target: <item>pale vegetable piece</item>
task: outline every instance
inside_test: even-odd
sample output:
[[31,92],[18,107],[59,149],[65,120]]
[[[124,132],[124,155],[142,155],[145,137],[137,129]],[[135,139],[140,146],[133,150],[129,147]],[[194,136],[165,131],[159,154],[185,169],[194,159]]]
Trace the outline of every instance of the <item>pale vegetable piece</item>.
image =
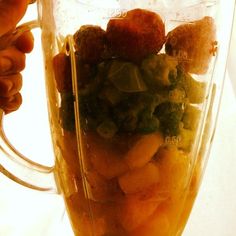
[[131,170],[133,169],[142,167],[148,163],[152,158],[158,150],[159,148],[163,143],[163,138],[161,134],[159,133],[150,133],[152,134],[145,135],[141,137],[127,153],[125,156],[125,160],[128,166]]
[[182,128],[181,127],[180,132],[178,146],[179,148],[184,150],[190,152],[193,146],[196,133],[196,130],[193,130]]
[[112,62],[107,76],[108,78],[112,83],[119,91],[131,93],[135,92],[139,92],[146,91],[147,87],[144,82],[138,66],[133,63],[119,60],[113,60],[113,62]]
[[165,86],[169,86],[175,83],[176,81],[178,72],[177,71],[178,60],[174,57],[170,56],[166,54],[152,54],[145,58],[142,63],[141,68],[146,79],[145,81],[149,86],[150,87],[155,88],[159,88]]
[[165,236],[169,235],[170,231],[170,223],[166,213],[158,209],[145,221],[146,222],[134,230],[128,235],[131,236]]
[[169,91],[168,97],[169,101],[175,103],[173,102],[178,103],[185,103],[187,99],[187,97],[185,89],[180,87],[176,87],[178,88],[174,88]]
[[118,180],[120,187],[124,193],[128,194],[135,193],[139,192],[159,182],[159,171],[158,167],[154,164],[152,163],[148,163],[143,167],[136,169],[130,171],[119,177]]
[[179,149],[174,145],[166,147],[160,149],[157,155],[158,163],[160,170],[160,187],[161,191],[166,192],[172,199],[180,195],[186,186],[189,178],[190,170],[190,159],[188,155]]
[[206,96],[206,86],[207,86],[206,82],[202,82],[195,79],[189,74],[185,74],[182,79],[182,85],[185,90],[185,91],[190,103],[197,104],[203,103]]
[[188,104],[185,109],[182,120],[183,124],[183,127],[180,128],[179,141],[178,146],[179,148],[184,150],[190,152],[194,143],[196,135],[198,130],[199,122],[201,114],[201,110],[198,107],[191,105]]
[[185,111],[183,115],[183,119],[182,119],[184,124],[184,128],[187,129],[196,130],[198,126],[201,113],[201,110],[195,106],[189,105],[187,105],[185,109]]

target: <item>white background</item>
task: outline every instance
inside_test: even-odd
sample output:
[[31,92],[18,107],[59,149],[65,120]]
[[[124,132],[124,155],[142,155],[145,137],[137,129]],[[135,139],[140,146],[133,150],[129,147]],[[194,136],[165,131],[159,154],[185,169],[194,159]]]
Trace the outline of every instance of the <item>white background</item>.
[[[236,236],[236,122],[236,64],[235,60],[236,50],[235,42],[231,47],[227,73],[218,124],[213,145],[204,179],[193,210],[183,236],[206,236],[210,235],[219,236]],[[30,190],[13,183],[0,173],[0,236],[50,236],[63,235],[68,236],[72,235],[68,220],[64,210],[63,202],[60,196],[49,194],[45,194]],[[53,165],[53,160],[46,111],[46,102],[44,94],[44,84],[39,69],[42,65],[38,47],[39,43],[36,30],[35,53],[27,57],[27,67],[34,71],[34,73],[24,72],[24,87],[22,91],[24,98],[24,102],[20,110],[15,113],[8,116],[5,123],[7,134],[15,146],[27,156],[31,156],[34,160],[39,161],[43,164]],[[235,23],[233,37],[232,41],[236,42],[236,21]]]

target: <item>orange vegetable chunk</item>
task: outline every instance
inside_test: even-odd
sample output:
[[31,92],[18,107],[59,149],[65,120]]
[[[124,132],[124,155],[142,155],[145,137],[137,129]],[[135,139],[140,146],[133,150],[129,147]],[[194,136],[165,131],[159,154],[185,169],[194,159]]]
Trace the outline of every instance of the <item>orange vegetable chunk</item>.
[[118,181],[121,189],[127,194],[134,193],[141,191],[149,187],[154,184],[158,183],[159,181],[159,171],[158,167],[154,164],[150,162],[143,167],[129,171],[123,175],[119,177]]
[[163,136],[159,133],[150,133],[152,134],[145,135],[141,137],[127,153],[125,156],[125,159],[130,169],[140,168],[149,162],[158,150],[158,148],[162,145],[163,141]]

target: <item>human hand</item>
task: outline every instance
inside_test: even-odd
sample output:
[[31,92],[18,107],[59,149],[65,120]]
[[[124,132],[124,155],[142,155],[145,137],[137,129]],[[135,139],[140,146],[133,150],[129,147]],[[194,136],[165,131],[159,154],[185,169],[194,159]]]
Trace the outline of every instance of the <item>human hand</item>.
[[21,35],[14,43],[9,46],[3,46],[4,42],[4,36],[11,33],[15,28],[17,23],[18,23],[25,13],[29,0],[0,0],[0,107],[7,113],[17,110],[20,106],[22,102],[22,98],[19,92],[22,86],[22,77],[20,73],[25,67],[25,53],[29,53],[33,48],[33,37],[31,33],[27,32]]

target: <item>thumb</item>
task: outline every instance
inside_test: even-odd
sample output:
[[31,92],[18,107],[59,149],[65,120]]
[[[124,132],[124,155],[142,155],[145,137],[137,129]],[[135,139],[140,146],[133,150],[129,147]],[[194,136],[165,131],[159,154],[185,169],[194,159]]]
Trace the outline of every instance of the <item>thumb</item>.
[[0,0],[0,37],[4,34],[13,29],[23,16],[26,10],[27,6],[28,0]]

